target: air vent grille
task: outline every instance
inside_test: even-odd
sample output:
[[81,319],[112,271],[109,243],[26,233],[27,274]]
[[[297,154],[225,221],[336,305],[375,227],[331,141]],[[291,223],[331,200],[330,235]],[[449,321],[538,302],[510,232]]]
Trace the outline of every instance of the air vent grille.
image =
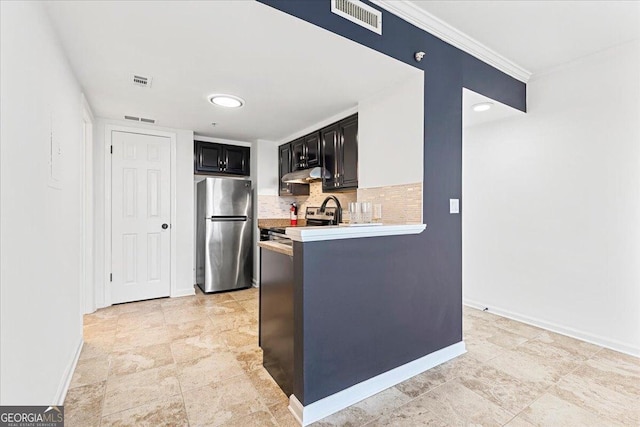
[[133,75],[133,76],[132,80],[134,85],[142,87],[150,87],[152,79],[149,77],[142,76],[138,75]]
[[138,117],[134,116],[125,115],[124,118],[124,119],[134,121],[147,123],[151,124],[155,124],[155,119],[143,118]]
[[366,4],[358,0],[331,0],[331,11],[336,14],[378,34],[382,34],[382,12],[373,8]]

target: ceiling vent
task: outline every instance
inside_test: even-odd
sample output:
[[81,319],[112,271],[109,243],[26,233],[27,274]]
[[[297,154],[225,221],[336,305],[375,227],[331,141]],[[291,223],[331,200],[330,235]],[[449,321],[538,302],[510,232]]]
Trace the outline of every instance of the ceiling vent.
[[151,86],[152,78],[138,75],[133,75],[133,76],[132,80],[134,85],[142,87],[149,87]]
[[143,118],[138,117],[134,116],[125,115],[124,118],[126,120],[134,121],[152,124],[155,124],[155,119]]
[[376,33],[382,35],[382,12],[358,0],[331,0],[331,11],[336,14]]

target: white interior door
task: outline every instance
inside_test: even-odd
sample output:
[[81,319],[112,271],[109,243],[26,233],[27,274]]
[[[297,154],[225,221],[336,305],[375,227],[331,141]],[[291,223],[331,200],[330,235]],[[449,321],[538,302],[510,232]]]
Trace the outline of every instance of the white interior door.
[[111,295],[112,303],[128,302],[170,296],[170,139],[166,137],[114,131],[112,137],[112,272]]

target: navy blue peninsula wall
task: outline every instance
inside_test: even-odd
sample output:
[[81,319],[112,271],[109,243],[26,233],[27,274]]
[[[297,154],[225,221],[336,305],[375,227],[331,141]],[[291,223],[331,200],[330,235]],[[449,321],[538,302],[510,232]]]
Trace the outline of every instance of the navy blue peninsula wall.
[[[399,60],[424,71],[424,151],[423,218],[428,227],[421,234],[306,242],[295,242],[294,268],[296,280],[302,285],[294,291],[296,342],[294,359],[295,371],[293,394],[304,408],[345,389],[453,345],[462,341],[462,254],[461,216],[449,213],[449,199],[461,199],[462,149],[462,89],[466,88],[526,112],[526,84],[519,81],[375,5],[370,5],[383,12],[383,35],[378,35],[330,12],[330,1],[257,0],[262,3]],[[420,50],[427,53],[422,61],[416,62],[413,55]]]

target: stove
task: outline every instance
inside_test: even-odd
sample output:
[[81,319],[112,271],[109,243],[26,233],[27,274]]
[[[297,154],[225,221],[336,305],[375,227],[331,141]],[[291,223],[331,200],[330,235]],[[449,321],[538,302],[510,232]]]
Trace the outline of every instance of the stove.
[[336,216],[337,218],[337,207],[326,207],[324,211],[325,212],[321,212],[319,207],[307,207],[305,214],[306,222],[307,226],[322,226],[337,225]]

